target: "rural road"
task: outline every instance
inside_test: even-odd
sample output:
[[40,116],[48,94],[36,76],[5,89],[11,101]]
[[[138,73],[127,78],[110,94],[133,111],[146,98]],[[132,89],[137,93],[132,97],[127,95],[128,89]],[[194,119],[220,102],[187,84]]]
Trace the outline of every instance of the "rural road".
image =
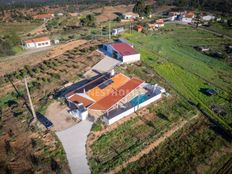
[[86,150],[85,145],[86,145],[87,137],[89,133],[93,123],[91,121],[85,120],[86,121],[82,121],[76,125],[63,131],[57,132],[56,133],[62,144],[66,153],[66,154],[71,171],[72,174],[90,174],[91,172],[89,168],[86,154]]

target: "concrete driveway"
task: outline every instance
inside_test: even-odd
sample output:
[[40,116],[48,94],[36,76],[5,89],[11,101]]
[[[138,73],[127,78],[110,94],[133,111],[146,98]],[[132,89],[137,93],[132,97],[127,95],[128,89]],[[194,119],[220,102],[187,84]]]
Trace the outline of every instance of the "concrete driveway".
[[109,72],[113,69],[114,69],[115,66],[120,65],[121,62],[120,61],[110,57],[106,55],[104,55],[104,58],[102,60],[92,67],[90,71],[86,72],[84,76],[87,77],[92,77],[100,73]]
[[70,128],[63,131],[57,132],[56,133],[58,137],[62,143],[65,151],[72,174],[90,174],[91,172],[89,168],[87,159],[85,146],[87,139],[87,137],[89,133],[93,123],[87,120],[85,120]]

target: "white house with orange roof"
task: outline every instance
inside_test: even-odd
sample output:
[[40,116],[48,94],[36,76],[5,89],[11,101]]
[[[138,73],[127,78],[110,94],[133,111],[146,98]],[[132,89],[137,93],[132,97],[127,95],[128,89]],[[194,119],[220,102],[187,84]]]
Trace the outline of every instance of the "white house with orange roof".
[[41,38],[37,38],[23,41],[23,48],[28,49],[35,48],[39,48],[51,46],[51,39],[50,41],[49,37],[39,37]]
[[70,109],[68,112],[74,117],[78,118],[82,120],[86,120],[89,114],[96,119],[101,117],[103,122],[108,125],[112,124],[125,117],[131,114],[139,109],[159,100],[162,98],[162,94],[166,92],[165,89],[159,86],[146,83],[142,80],[135,78],[131,78],[121,73],[112,76],[108,74],[102,75],[78,88],[66,95],[66,100],[68,105]]
[[193,20],[195,16],[194,12],[193,12],[189,11],[191,12],[187,12],[183,15],[182,22],[189,24],[187,23],[192,23]]

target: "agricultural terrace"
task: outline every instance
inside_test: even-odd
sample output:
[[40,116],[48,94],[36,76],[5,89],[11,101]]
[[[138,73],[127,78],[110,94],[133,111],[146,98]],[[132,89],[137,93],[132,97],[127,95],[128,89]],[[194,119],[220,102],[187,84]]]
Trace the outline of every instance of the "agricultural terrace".
[[[228,140],[219,129],[201,117],[201,118],[193,121],[188,125],[168,139],[163,143],[148,154],[144,156],[137,161],[128,165],[128,166],[119,173],[124,174],[131,174],[136,173],[139,171],[143,171],[144,174],[153,173],[194,173],[217,173],[217,170],[211,171],[211,167],[224,158],[225,161],[221,161],[222,165],[220,170],[220,165],[218,165],[219,173],[231,173],[231,163],[229,164],[230,159],[231,155],[231,144]],[[222,157],[218,154],[224,154]]]
[[[152,68],[154,72],[160,75],[164,79],[180,94],[203,110],[216,120],[229,129],[231,129],[232,124],[231,109],[231,96],[232,74],[232,68],[224,62],[205,55],[195,50],[193,46],[207,45],[208,46],[220,47],[226,44],[232,44],[232,41],[214,35],[205,31],[198,30],[188,26],[177,24],[167,24],[164,29],[162,29],[156,32],[139,33],[135,32],[131,33],[125,33],[123,36],[136,46],[136,48],[140,51],[142,59],[142,66]],[[228,114],[224,117],[218,116],[210,110],[211,104],[217,104],[224,108]],[[214,96],[208,96],[200,91],[205,88],[211,88],[216,90],[218,94]]]
[[36,65],[30,66],[27,65],[20,69],[0,77],[0,124],[1,128],[0,133],[0,146],[1,152],[0,161],[6,161],[2,163],[0,169],[0,173],[5,173],[5,170],[14,173],[27,173],[31,171],[36,171],[44,173],[52,173],[53,170],[56,173],[62,173],[66,174],[70,173],[67,163],[65,153],[62,146],[56,138],[56,135],[51,131],[47,131],[43,125],[37,122],[29,128],[29,123],[32,117],[27,105],[28,101],[26,97],[26,91],[22,80],[26,77],[35,109],[38,112],[44,114],[48,105],[51,103],[56,96],[57,92],[67,81],[74,82],[83,77],[81,76],[102,58],[100,54],[95,51],[99,44],[99,41],[91,41],[69,50],[63,54],[50,59],[42,61]]

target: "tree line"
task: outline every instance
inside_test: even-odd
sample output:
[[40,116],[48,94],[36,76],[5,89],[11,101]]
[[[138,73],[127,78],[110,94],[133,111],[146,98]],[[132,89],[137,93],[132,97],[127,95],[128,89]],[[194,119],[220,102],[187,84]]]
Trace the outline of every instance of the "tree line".
[[157,0],[158,5],[174,5],[178,7],[187,8],[197,8],[197,9],[213,11],[217,11],[225,13],[231,13],[232,11],[232,1],[230,0]]

